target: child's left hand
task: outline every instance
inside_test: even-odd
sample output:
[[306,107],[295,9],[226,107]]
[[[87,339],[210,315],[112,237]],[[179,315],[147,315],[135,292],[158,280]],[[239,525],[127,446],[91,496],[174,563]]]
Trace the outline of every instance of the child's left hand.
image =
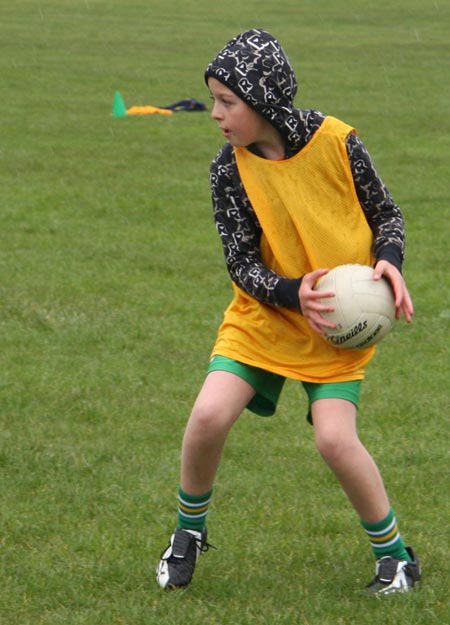
[[388,261],[384,260],[381,260],[376,263],[374,273],[374,280],[379,280],[383,276],[389,281],[394,293],[396,312],[396,320],[400,319],[402,312],[407,323],[411,322],[414,311],[412,301],[407,288],[404,278],[398,269]]

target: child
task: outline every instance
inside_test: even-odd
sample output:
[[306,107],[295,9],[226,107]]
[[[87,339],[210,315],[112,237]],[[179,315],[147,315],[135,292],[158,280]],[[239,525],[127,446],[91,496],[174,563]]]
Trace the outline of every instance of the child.
[[267,31],[252,29],[233,38],[206,68],[205,79],[214,101],[212,116],[228,141],[212,163],[210,178],[215,219],[235,293],[219,330],[207,376],[193,408],[183,439],[177,528],[157,567],[157,581],[162,588],[183,588],[191,581],[198,555],[207,549],[206,517],[216,474],[228,432],[245,408],[265,417],[274,413],[286,377],[301,381],[309,399],[309,415],[319,452],[335,474],[368,535],[376,560],[376,576],[369,585],[371,593],[409,592],[421,576],[416,553],[403,542],[377,466],[357,436],[356,417],[360,385],[375,348],[360,350],[338,350],[323,339],[324,329],[332,326],[320,314],[333,308],[319,303],[313,286],[333,266],[348,263],[375,265],[375,281],[384,276],[390,281],[395,297],[396,317],[411,322],[413,306],[401,273],[404,248],[403,216],[375,171],[371,158],[352,127],[313,110],[296,109],[292,104],[297,88],[296,77],[280,44]]

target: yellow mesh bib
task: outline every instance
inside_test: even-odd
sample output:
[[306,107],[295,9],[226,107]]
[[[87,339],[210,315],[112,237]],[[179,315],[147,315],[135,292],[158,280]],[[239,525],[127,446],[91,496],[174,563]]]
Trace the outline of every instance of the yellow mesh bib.
[[[282,276],[295,278],[320,268],[328,268],[347,263],[373,264],[372,248],[373,238],[356,194],[346,152],[345,139],[352,128],[332,117],[327,117],[312,139],[300,152],[290,159],[275,161],[264,159],[243,148],[235,148],[236,160],[242,182],[262,228],[261,248],[264,264]],[[299,312],[284,308],[276,308],[259,302],[233,284],[234,298],[226,311],[213,352],[292,378],[313,382],[334,382],[364,378],[364,366],[373,356],[375,347],[360,351],[336,349],[315,332]]]

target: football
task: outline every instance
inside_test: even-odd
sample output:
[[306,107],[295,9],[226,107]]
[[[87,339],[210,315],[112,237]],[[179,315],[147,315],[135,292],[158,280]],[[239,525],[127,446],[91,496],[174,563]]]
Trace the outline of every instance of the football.
[[324,318],[336,324],[334,329],[324,328],[327,335],[326,340],[337,348],[350,349],[364,349],[378,343],[390,330],[393,324],[395,316],[395,309],[393,292],[387,279],[383,278],[375,282],[372,278],[374,271],[370,266],[354,264],[338,265],[316,283],[315,290],[335,293],[334,297],[318,300],[334,307],[335,311],[321,313]]

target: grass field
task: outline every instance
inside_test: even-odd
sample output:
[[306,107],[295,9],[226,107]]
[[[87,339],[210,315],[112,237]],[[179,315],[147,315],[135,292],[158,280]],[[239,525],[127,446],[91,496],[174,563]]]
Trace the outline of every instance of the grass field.
[[[442,624],[448,621],[449,550],[448,517],[449,322],[450,318],[448,166],[450,147],[450,89],[449,4],[443,0],[384,0],[248,2],[75,0],[0,0],[0,327],[1,625],[282,625],[359,625]],[[223,141],[206,112],[114,120],[111,115],[112,96],[119,89],[128,105],[165,105],[192,96],[210,104],[203,80],[204,67],[223,44],[241,29],[262,25],[281,39],[301,82],[297,104],[330,113],[356,126],[406,218],[408,245],[405,273],[417,311],[413,325],[399,323],[380,349],[363,386],[360,434],[380,465],[406,541],[412,543],[421,556],[425,575],[420,592],[380,601],[366,597],[363,588],[373,574],[373,557],[355,516],[314,449],[311,430],[304,420],[305,400],[297,384],[287,383],[276,417],[264,421],[246,413],[230,435],[209,520],[210,540],[219,548],[202,557],[192,586],[182,593],[162,593],[154,582],[154,567],[174,525],[180,439],[192,402],[202,381],[212,342],[231,293],[220,246],[212,221],[208,184],[209,162]]]

